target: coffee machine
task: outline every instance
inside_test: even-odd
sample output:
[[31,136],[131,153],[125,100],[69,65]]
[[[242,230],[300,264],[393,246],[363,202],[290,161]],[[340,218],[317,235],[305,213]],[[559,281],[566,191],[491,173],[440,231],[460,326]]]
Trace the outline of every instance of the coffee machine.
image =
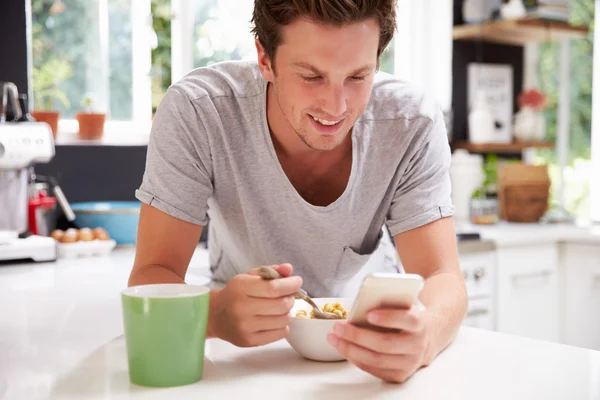
[[[0,261],[19,260],[52,261],[57,259],[57,243],[53,238],[30,233],[30,193],[32,184],[35,180],[33,165],[37,163],[48,163],[55,155],[54,139],[49,125],[42,122],[34,122],[24,114],[19,99],[17,87],[11,82],[0,83],[1,92],[0,111]],[[67,216],[75,219],[60,189],[53,188],[58,201],[67,212]],[[12,118],[7,117],[8,99],[11,99]]]

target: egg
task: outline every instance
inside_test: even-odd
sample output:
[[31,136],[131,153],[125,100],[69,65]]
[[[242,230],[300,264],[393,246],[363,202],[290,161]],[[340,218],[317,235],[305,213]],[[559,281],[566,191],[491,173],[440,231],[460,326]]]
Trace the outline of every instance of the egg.
[[64,234],[61,239],[61,243],[73,243],[77,242],[78,238],[78,230],[73,228],[69,228]]
[[87,242],[95,240],[94,239],[94,234],[90,228],[81,228],[79,231],[78,240],[81,241]]
[[94,236],[96,240],[104,240],[102,241],[110,240],[110,237],[107,231],[100,227],[98,227],[93,230]]
[[60,243],[65,233],[64,231],[59,229],[56,229],[51,232],[50,237],[51,237]]

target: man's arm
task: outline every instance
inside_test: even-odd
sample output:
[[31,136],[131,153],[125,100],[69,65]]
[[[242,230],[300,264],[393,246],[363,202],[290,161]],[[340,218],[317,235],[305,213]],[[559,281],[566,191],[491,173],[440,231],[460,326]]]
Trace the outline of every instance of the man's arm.
[[[207,338],[218,337],[239,346],[259,346],[281,339],[287,335],[288,327],[291,317],[289,313],[294,304],[293,293],[302,286],[302,278],[292,275],[292,266],[286,265],[273,266],[282,275],[287,277],[268,282],[258,276],[257,269],[235,277],[222,289],[210,290],[209,311],[207,329]],[[128,282],[129,286],[159,283],[183,283],[189,263],[200,238],[203,227],[173,217],[151,206],[142,203],[139,220],[135,262]]]
[[420,274],[425,280],[425,285],[419,298],[425,307],[426,323],[431,330],[428,334],[430,341],[424,358],[425,364],[429,364],[455,337],[467,310],[467,295],[463,277],[460,269],[453,218],[447,217],[415,229],[396,235],[394,239],[399,256],[406,272]]
[[128,282],[129,286],[159,283],[183,283],[189,263],[200,238],[202,227],[173,217],[149,205],[142,203],[140,213],[137,237],[135,262]]
[[[149,205],[142,203],[140,213],[138,228],[135,259],[133,268],[129,277],[128,286],[142,285],[160,283],[184,283],[185,277],[189,263],[198,244],[203,227],[173,217]],[[210,303],[214,304],[217,291],[212,290],[210,294]],[[214,337],[213,328],[209,322],[207,337]]]

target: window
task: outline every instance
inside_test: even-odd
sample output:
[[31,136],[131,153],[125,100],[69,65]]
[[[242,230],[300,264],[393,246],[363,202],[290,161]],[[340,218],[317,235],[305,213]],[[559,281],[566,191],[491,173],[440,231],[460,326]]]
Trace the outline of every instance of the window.
[[35,109],[59,111],[63,119],[73,119],[76,112],[83,109],[82,101],[86,98],[92,99],[94,110],[108,113],[110,119],[120,121],[149,120],[151,111],[149,97],[150,88],[149,71],[152,36],[149,26],[149,0],[32,0],[32,47],[33,103]]
[[[215,63],[228,60],[256,60],[256,51],[253,37],[250,31],[253,6],[253,0],[151,0],[154,19],[153,25],[158,37],[158,48],[153,51],[153,107],[155,108],[171,83],[176,81],[193,68],[208,66]],[[380,70],[390,73],[394,73],[394,40],[382,54]]]
[[[564,172],[564,194],[563,205],[566,211],[575,217],[586,219],[590,218],[591,207],[590,198],[590,184],[592,177],[591,146],[592,134],[592,99],[594,8],[594,0],[580,0],[571,4],[570,17],[573,24],[590,26],[591,30],[589,38],[574,40],[569,44],[570,89],[569,134],[567,165]],[[547,94],[548,106],[545,112],[547,124],[547,140],[556,141],[558,126],[557,122],[560,84],[559,80],[561,55],[560,43],[549,43],[538,46],[538,82],[540,90]],[[561,175],[558,157],[558,148],[537,151],[536,163],[548,164],[552,182],[552,191],[551,202],[554,209],[560,206],[559,192]]]
[[[34,109],[61,112],[61,130],[76,131],[75,114],[83,109],[83,99],[92,98],[94,110],[108,113],[107,131],[120,126],[125,134],[140,128],[142,122],[148,122],[170,84],[195,67],[207,66],[220,61],[255,59],[256,55],[253,38],[250,32],[253,0],[32,0],[32,88]],[[382,56],[381,70],[394,73],[394,42]]]

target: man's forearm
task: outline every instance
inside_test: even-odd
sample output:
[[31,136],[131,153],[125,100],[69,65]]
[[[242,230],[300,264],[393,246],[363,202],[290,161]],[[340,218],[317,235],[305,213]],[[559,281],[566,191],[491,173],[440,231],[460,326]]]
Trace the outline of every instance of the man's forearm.
[[185,283],[184,278],[179,275],[173,270],[162,265],[146,265],[134,268],[129,278],[128,285],[129,287],[133,286],[164,283]]
[[426,318],[428,319],[430,342],[425,359],[427,365],[443,350],[448,346],[455,337],[466,314],[468,305],[468,301],[463,278],[456,274],[447,272],[434,275],[426,279],[424,289],[419,297],[426,309]]

